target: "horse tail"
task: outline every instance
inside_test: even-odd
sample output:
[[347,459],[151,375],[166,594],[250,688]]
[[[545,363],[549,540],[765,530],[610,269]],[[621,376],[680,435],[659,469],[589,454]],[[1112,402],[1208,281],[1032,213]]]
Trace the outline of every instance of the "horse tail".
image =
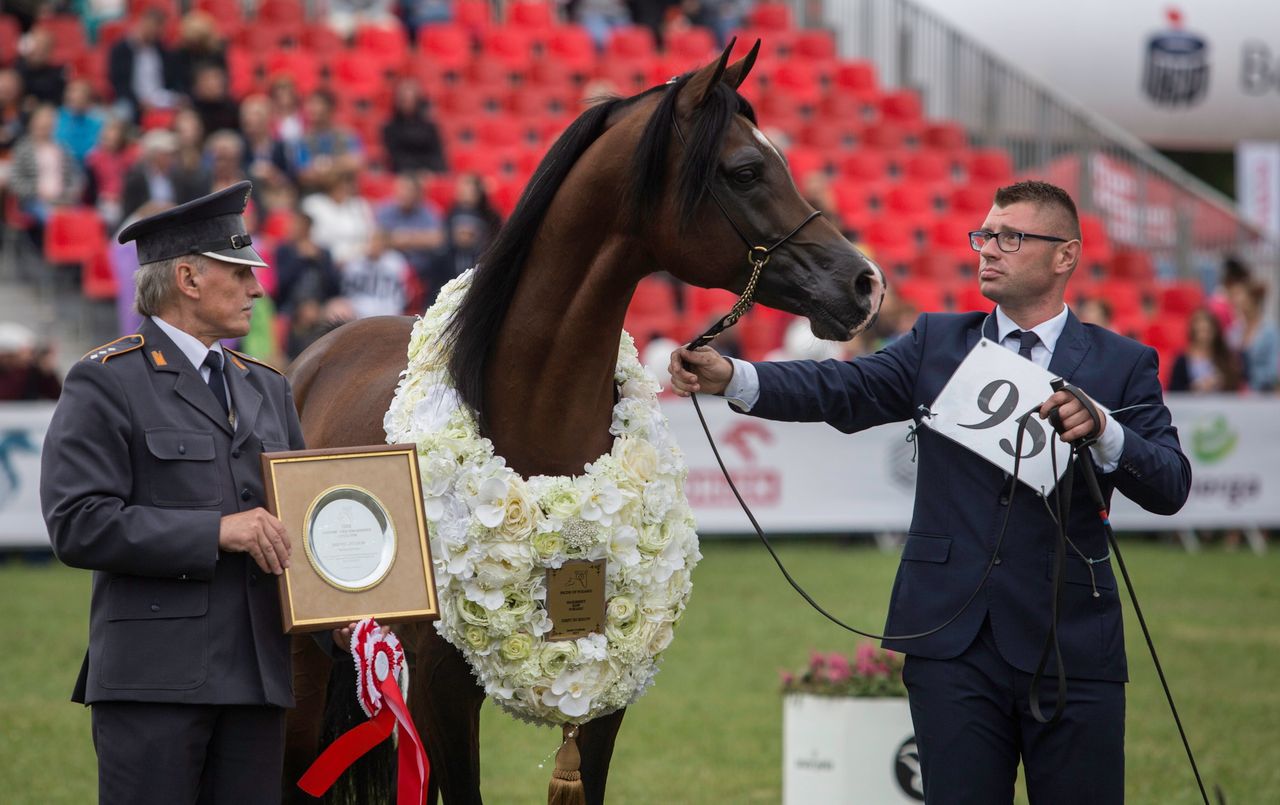
[[[380,743],[350,766],[338,779],[324,797],[323,802],[327,805],[364,805],[394,802],[396,790],[396,752],[393,741],[387,740]],[[327,690],[321,746],[329,746],[340,736],[367,719],[355,696],[356,683],[354,663],[339,660],[334,663]]]

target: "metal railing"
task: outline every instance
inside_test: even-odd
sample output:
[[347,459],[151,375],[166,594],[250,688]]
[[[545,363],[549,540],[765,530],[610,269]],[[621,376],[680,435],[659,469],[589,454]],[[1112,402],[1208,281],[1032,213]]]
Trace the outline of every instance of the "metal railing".
[[1225,253],[1236,253],[1262,267],[1275,268],[1280,261],[1280,245],[1269,241],[1239,215],[1234,202],[1121,128],[1063,98],[993,54],[931,12],[904,0],[796,0],[795,17],[808,27],[826,27],[834,32],[840,57],[867,60],[875,65],[883,85],[918,91],[927,117],[957,121],[967,129],[975,146],[996,146],[1008,151],[1019,174],[1033,174],[1063,186],[1073,194],[1082,210],[1099,215],[1114,242],[1149,252],[1164,276],[1203,277],[1215,271]]

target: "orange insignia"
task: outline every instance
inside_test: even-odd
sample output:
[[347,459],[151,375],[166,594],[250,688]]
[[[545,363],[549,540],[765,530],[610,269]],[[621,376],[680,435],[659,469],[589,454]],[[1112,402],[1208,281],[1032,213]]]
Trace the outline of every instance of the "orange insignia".
[[151,356],[156,366],[167,366],[167,361],[160,350],[151,350]]
[[231,356],[231,360],[234,365],[241,370],[245,370],[246,368],[242,362],[233,354]]

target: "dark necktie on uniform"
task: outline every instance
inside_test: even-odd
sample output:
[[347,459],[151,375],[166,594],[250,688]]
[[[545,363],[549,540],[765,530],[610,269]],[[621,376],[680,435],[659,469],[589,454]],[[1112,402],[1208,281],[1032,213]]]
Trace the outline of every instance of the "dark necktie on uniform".
[[209,368],[208,386],[224,411],[229,417],[229,406],[222,368],[222,356],[220,352],[210,350],[206,356],[203,365]]
[[1019,344],[1018,355],[1032,361],[1032,349],[1040,340],[1038,336],[1032,331],[1028,331],[1014,330],[1008,335],[1019,338]]

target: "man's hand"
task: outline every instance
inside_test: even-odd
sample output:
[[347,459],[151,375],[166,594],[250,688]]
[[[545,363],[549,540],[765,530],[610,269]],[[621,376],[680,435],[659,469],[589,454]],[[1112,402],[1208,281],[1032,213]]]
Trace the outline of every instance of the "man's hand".
[[351,651],[351,637],[352,633],[357,626],[357,622],[353,622],[342,628],[336,628],[332,630],[332,637],[336,645],[345,652],[349,654]]
[[1050,412],[1056,405],[1062,426],[1060,433],[1061,440],[1066,443],[1073,443],[1078,440],[1090,437],[1101,437],[1107,425],[1108,417],[1104,411],[1098,408],[1099,424],[1095,434],[1093,420],[1084,404],[1068,391],[1057,391],[1040,406],[1039,416],[1042,420],[1048,418]]
[[692,351],[681,347],[672,352],[668,370],[672,379],[672,389],[678,396],[687,397],[694,393],[722,394],[733,375],[733,364],[709,346],[704,346]]
[[260,507],[247,511],[222,517],[219,536],[219,549],[230,552],[244,552],[250,554],[259,567],[265,572],[280,575],[289,565],[291,546],[288,535],[281,521]]

